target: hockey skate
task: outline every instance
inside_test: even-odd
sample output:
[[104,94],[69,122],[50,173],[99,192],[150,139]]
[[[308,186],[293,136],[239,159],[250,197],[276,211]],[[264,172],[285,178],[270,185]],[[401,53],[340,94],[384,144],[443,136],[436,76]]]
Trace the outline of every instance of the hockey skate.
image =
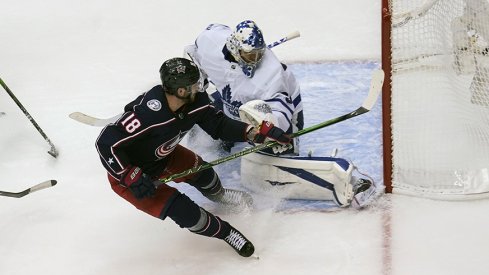
[[353,200],[352,198],[351,206],[356,209],[360,209],[365,207],[371,203],[374,199],[376,194],[376,186],[369,180],[360,178],[355,182],[353,187],[354,193]]
[[365,191],[371,187],[372,186],[372,182],[369,180],[361,178],[359,178],[353,185],[353,189],[354,195],[358,195],[357,194]]
[[234,228],[232,226],[229,235],[224,238],[223,240],[228,244],[241,256],[246,257],[250,257],[254,252],[254,247],[252,243],[241,233],[237,230]]
[[219,194],[218,194],[212,197],[211,200],[226,205],[241,207],[251,207],[253,204],[253,200],[250,194],[244,191],[237,190],[233,189],[223,188],[221,193],[220,191]]

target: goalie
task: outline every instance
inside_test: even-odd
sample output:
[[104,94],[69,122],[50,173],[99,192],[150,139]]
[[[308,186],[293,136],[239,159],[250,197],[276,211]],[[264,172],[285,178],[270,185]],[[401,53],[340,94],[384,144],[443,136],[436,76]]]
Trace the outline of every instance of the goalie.
[[[271,50],[267,48],[262,32],[253,21],[247,20],[238,24],[234,30],[222,24],[211,24],[196,38],[194,45],[186,46],[185,51],[206,75],[215,88],[211,94],[215,105],[222,108],[225,114],[235,119],[257,126],[261,125],[262,121],[268,121],[289,134],[303,129],[304,125],[303,109],[299,86],[292,72],[286,65],[281,63]],[[365,206],[374,196],[376,189],[370,180],[352,178],[353,166],[343,159],[327,157],[291,157],[299,155],[298,139],[294,138],[293,147],[279,146],[272,148],[268,151],[243,156],[241,163],[241,183],[246,187],[258,193],[266,193],[281,198],[323,200],[331,200],[344,207],[352,204],[359,207]]]
[[471,97],[471,103],[483,106],[489,106],[489,4],[487,0],[466,0],[463,14],[453,20],[451,26],[453,35],[454,55],[454,70],[458,75],[467,74],[474,74],[470,85]]
[[[234,30],[227,26],[220,24],[211,24],[197,37],[194,44],[186,47],[185,51],[206,75],[208,79],[213,85],[207,89],[216,107],[223,110],[226,115],[239,121],[239,107],[252,100],[259,99],[266,102],[274,115],[273,124],[288,134],[301,130],[304,125],[300,88],[290,69],[279,61],[272,51],[266,46],[262,32],[255,22],[247,20],[238,24]],[[293,148],[274,148],[273,154],[299,153],[298,142],[295,138]],[[233,144],[227,143],[222,147],[229,152]]]

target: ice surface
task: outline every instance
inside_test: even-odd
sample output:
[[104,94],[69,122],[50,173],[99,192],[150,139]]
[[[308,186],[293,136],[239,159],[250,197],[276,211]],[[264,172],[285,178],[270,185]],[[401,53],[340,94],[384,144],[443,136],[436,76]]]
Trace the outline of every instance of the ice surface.
[[[199,274],[407,274],[485,274],[489,268],[487,257],[489,253],[488,223],[484,217],[489,206],[487,201],[443,202],[396,196],[385,196],[373,207],[361,212],[351,210],[329,211],[324,204],[302,212],[276,211],[282,207],[288,210],[305,206],[304,202],[281,202],[260,198],[260,210],[237,214],[225,213],[197,194],[192,195],[195,200],[235,225],[255,243],[260,260],[244,259],[236,255],[224,242],[190,234],[169,220],[163,222],[143,214],[116,196],[110,188],[93,145],[100,129],[79,124],[68,118],[69,112],[80,111],[100,117],[109,117],[120,112],[122,106],[136,95],[158,83],[158,69],[164,59],[181,55],[183,46],[190,43],[207,24],[217,22],[233,25],[244,19],[255,19],[270,42],[296,29],[301,31],[302,37],[282,45],[274,50],[281,59],[289,63],[301,82],[306,106],[306,121],[309,125],[354,109],[361,103],[368,88],[369,72],[378,66],[380,55],[380,1],[361,1],[357,0],[265,1],[253,0],[237,3],[222,0],[208,1],[125,1],[103,0],[71,1],[62,0],[26,1],[2,0],[0,11],[0,74],[61,152],[56,160],[47,154],[49,147],[5,92],[0,92],[0,111],[7,114],[0,117],[0,189],[8,191],[19,191],[46,179],[58,179],[58,185],[20,199],[0,198],[0,274],[11,275],[48,274],[52,275]],[[371,113],[308,135],[303,150],[314,149],[314,154],[329,153],[334,148],[340,148],[339,156],[351,158],[359,167],[381,182],[380,111],[379,103]],[[230,186],[239,179],[235,162],[218,167]],[[335,60],[351,60],[347,62],[328,62]],[[321,105],[311,104],[321,99]]]

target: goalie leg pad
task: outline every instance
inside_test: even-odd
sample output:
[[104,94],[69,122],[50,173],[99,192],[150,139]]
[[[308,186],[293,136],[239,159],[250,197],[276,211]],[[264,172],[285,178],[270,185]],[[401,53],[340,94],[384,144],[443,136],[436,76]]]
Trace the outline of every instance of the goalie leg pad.
[[243,156],[241,164],[241,181],[244,186],[256,192],[280,198],[297,199],[322,200],[333,200],[340,206],[344,207],[350,205],[353,195],[353,186],[351,182],[353,167],[349,162],[341,158],[323,157],[277,157],[256,153]]

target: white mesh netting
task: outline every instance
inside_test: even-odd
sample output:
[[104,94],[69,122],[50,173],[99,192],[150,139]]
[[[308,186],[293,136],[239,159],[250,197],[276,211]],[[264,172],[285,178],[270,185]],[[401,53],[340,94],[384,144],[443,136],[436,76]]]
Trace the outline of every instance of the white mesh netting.
[[462,199],[489,196],[489,0],[392,0],[391,4],[392,18],[392,31],[391,35],[392,49],[392,111],[393,173],[392,182],[394,192],[445,199]]

